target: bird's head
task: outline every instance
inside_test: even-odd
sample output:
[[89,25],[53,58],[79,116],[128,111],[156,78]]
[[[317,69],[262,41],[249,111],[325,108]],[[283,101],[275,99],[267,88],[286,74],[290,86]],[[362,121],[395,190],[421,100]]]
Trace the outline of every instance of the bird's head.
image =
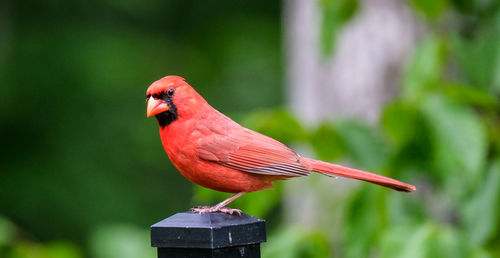
[[147,102],[147,117],[156,116],[161,128],[167,126],[181,117],[187,118],[197,112],[197,111],[205,101],[190,85],[186,83],[184,78],[177,76],[167,76],[153,83],[147,90],[147,94],[146,98]]

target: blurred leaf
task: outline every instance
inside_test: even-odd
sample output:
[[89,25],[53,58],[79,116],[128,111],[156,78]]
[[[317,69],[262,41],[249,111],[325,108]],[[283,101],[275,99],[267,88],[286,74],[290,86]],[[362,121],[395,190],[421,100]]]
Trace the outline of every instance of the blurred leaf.
[[[388,258],[395,257],[402,257],[401,254],[405,248],[409,240],[409,237],[415,234],[418,229],[418,224],[414,225],[415,224],[401,224],[396,226],[390,227],[382,236],[380,240],[380,257]],[[417,244],[416,242],[412,244]]]
[[272,233],[267,242],[262,244],[262,257],[265,258],[277,257],[284,258],[304,258],[308,257],[317,258],[329,257],[330,250],[326,236],[318,232],[314,233],[308,232],[298,227],[292,226],[290,227],[283,227]]
[[424,14],[429,18],[434,19],[438,18],[441,13],[445,10],[448,3],[448,1],[446,0],[412,0],[412,4],[414,5],[416,9]]
[[341,29],[343,25],[353,17],[357,10],[359,4],[357,0],[320,0],[320,8],[322,13],[322,17],[320,31],[320,38],[321,50],[323,55],[327,57],[331,55],[335,47],[336,39],[337,35]]
[[418,110],[414,107],[406,104],[402,102],[398,102],[389,105],[385,107],[382,117],[382,124],[385,130],[398,147],[400,147],[406,144],[415,137],[415,135],[419,129],[419,117]]
[[300,237],[303,233],[301,230],[295,227],[285,227],[279,229],[269,236],[267,242],[262,244],[262,257],[275,257],[290,258],[295,257],[294,253],[295,253],[294,247],[296,247],[296,243],[300,243]]
[[455,37],[452,47],[453,45],[459,66],[467,78],[469,83],[486,91],[491,92],[500,93],[500,31],[481,31],[479,35],[475,38]]
[[162,1],[158,0],[147,0],[143,1],[131,0],[123,0],[119,1],[115,0],[105,0],[106,3],[112,6],[118,10],[126,12],[129,15],[136,15],[138,16],[142,14],[151,14],[155,10],[161,10],[161,5]]
[[113,225],[107,225],[99,228],[90,236],[90,247],[94,258],[139,258],[143,257],[152,258],[156,257],[156,250],[150,246],[149,239],[149,233],[147,229],[143,229],[130,225],[122,225],[117,224]]
[[1,216],[0,217],[0,248],[8,244],[12,241],[15,236],[16,230],[14,225],[10,221],[5,218]]
[[492,150],[496,153],[500,153],[500,116],[498,115],[498,111],[491,116],[489,116],[485,117],[484,121],[486,125],[488,132],[489,139],[491,140]]
[[458,85],[454,83],[445,84],[443,88],[445,94],[450,97],[457,101],[462,103],[484,108],[489,109],[493,111],[497,109],[500,105],[500,100],[493,95],[489,94],[483,90],[469,86],[462,85]]
[[403,80],[402,97],[407,100],[413,100],[417,99],[427,92],[435,87],[441,76],[444,68],[444,42],[437,36],[430,36],[422,42],[416,49],[412,55],[404,73]]
[[[450,178],[454,180],[448,180],[451,186],[452,181],[457,180],[461,182],[468,182],[469,186],[477,182],[479,174],[485,163],[488,144],[482,122],[476,114],[467,107],[451,101],[439,95],[430,95],[422,104],[421,110],[432,137],[434,162],[442,178]],[[458,183],[454,188],[459,191],[464,191],[460,187]]]
[[390,158],[387,167],[390,171],[390,176],[402,179],[408,175],[413,175],[420,178],[422,171],[427,171],[431,158],[431,154],[429,151],[431,144],[429,133],[427,129],[424,125],[422,116],[415,104],[403,101],[399,101],[392,104],[387,105],[382,115],[382,124],[384,131],[391,143],[392,149]]
[[48,244],[45,246],[47,250],[48,256],[51,258],[79,258],[83,257],[83,255],[79,249],[75,244],[65,241],[58,241],[56,242],[52,242]]
[[10,258],[79,258],[83,257],[81,251],[75,245],[68,242],[53,242],[45,245],[37,243],[24,241],[22,242],[17,242],[12,248],[7,257]]
[[475,249],[471,255],[472,258],[490,258],[499,257],[498,253],[498,251],[496,255],[492,252],[488,250],[482,249],[477,249],[476,251]]
[[249,193],[244,197],[239,198],[235,201],[234,206],[249,214],[253,216],[260,217],[267,217],[271,211],[275,210],[280,202],[282,197],[281,184],[280,182],[273,183],[274,189],[270,189]]
[[456,228],[450,226],[446,224],[439,224],[434,228],[432,238],[428,244],[430,253],[429,257],[448,257],[465,258],[470,257],[470,249],[469,245],[465,242],[460,231]]
[[397,242],[397,244],[392,243],[391,248],[398,248],[394,250],[389,250],[385,247],[383,250],[385,257],[401,257],[416,258],[433,257],[430,252],[430,241],[432,234],[433,229],[433,225],[429,223],[424,223],[426,224],[421,224],[416,227],[399,229],[401,231],[392,231],[388,234],[388,238],[392,240]]
[[[407,224],[410,222],[415,223],[424,221],[428,219],[428,203],[422,201],[419,195],[415,193],[409,194],[401,194],[393,192],[387,195],[387,217],[389,218],[388,227],[395,227],[401,224]],[[417,180],[410,183],[416,184],[417,192],[425,191],[426,185],[420,184]],[[402,174],[408,173],[405,170]],[[397,177],[398,180],[403,178]]]
[[[177,74],[183,76],[214,105],[222,109],[244,111],[254,107],[273,107],[282,103],[282,53],[280,49],[280,3],[272,1],[250,1],[237,5],[230,1],[203,2],[146,0],[112,0],[98,1],[91,5],[82,1],[33,1],[29,3],[0,0],[0,74],[2,119],[1,124],[3,152],[0,172],[0,203],[0,213],[22,223],[28,233],[39,239],[58,239],[62,237],[75,241],[87,239],[91,229],[109,221],[124,220],[146,225],[161,216],[188,207],[193,185],[183,178],[168,161],[158,136],[158,127],[153,119],[146,119],[144,97],[148,84],[168,74]],[[18,95],[25,95],[24,105],[16,105]],[[51,218],[51,223],[45,223],[39,218]]]
[[6,257],[11,258],[50,258],[47,253],[47,252],[43,247],[42,245],[30,242],[17,242],[10,251]]
[[404,224],[390,230],[383,236],[382,240],[381,257],[385,257],[389,258],[396,257],[406,258],[443,257],[469,257],[468,253],[470,252],[467,246],[463,242],[459,233],[455,230],[447,226],[435,224],[431,222],[420,224]]
[[[469,16],[479,16],[483,17],[488,15],[486,14],[492,14],[487,11],[495,10],[493,9],[497,8],[498,10],[498,1],[471,0],[454,0],[450,2],[453,3],[455,8]],[[467,18],[461,17],[465,20]],[[479,24],[483,26],[485,25],[483,24]]]
[[500,160],[497,160],[491,167],[488,172],[487,176],[484,181],[478,189],[477,193],[472,197],[470,201],[465,204],[463,209],[464,223],[471,242],[475,245],[482,245],[492,238],[499,231],[500,205]]
[[346,148],[344,143],[342,139],[335,129],[334,126],[326,123],[322,123],[311,135],[310,138],[310,143],[319,159],[328,161],[333,160],[338,158],[346,152]]
[[306,134],[300,123],[284,109],[274,109],[272,110],[262,110],[253,112],[244,119],[241,124],[247,127],[257,131],[277,140],[286,143],[297,141],[302,141],[306,139]]
[[345,250],[345,257],[367,257],[379,232],[384,227],[385,211],[384,202],[385,200],[381,188],[364,186],[354,193],[348,201],[345,211],[345,218],[343,231],[344,239],[343,247]]
[[374,170],[379,170],[383,168],[388,159],[388,148],[382,138],[377,131],[361,123],[353,121],[345,121],[338,124],[337,131],[341,137],[347,149],[349,156],[352,160],[354,162],[362,168]]

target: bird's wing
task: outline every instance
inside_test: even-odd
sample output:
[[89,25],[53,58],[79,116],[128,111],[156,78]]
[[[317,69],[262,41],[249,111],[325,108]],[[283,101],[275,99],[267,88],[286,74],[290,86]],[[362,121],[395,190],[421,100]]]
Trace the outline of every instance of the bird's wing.
[[200,137],[196,145],[197,147],[198,156],[202,159],[214,162],[249,173],[278,176],[295,177],[308,175],[312,172],[299,162],[300,157],[293,151],[283,144],[269,137],[242,127],[240,130],[229,130],[225,132],[211,134],[207,137]]

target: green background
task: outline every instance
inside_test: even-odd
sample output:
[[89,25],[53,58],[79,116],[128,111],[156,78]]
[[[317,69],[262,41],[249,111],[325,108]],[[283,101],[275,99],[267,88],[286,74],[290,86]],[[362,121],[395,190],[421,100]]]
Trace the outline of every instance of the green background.
[[[154,0],[56,1],[7,1],[0,3],[0,125],[2,148],[0,167],[0,257],[155,257],[154,249],[149,247],[148,227],[165,217],[198,204],[216,203],[229,195],[196,187],[181,176],[170,163],[161,146],[156,121],[145,117],[145,90],[150,83],[168,74],[181,75],[216,108],[242,124],[285,142],[310,145],[318,158],[329,161],[348,160],[356,167],[377,171],[417,185],[418,192],[406,195],[363,183],[349,189],[346,202],[318,212],[336,214],[339,227],[306,228],[283,222],[282,185],[276,184],[276,190],[250,194],[236,201],[233,206],[268,220],[269,242],[263,245],[263,257],[482,257],[500,257],[500,4],[495,1],[449,0],[407,1],[413,12],[429,29],[406,63],[398,97],[386,105],[379,123],[370,126],[356,120],[327,121],[313,128],[303,125],[284,106],[283,2],[275,1],[166,1]],[[336,33],[357,14],[360,2],[324,0],[318,2],[322,15],[320,48],[326,59],[334,55]]]

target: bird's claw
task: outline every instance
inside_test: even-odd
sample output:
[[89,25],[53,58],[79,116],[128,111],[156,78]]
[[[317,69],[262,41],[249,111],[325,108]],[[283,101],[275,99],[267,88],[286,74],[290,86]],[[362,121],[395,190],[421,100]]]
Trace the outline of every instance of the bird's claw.
[[197,206],[199,207],[195,207],[191,208],[191,211],[201,214],[211,213],[220,212],[232,215],[234,214],[241,215],[242,213],[242,211],[238,209],[234,209],[226,207],[221,207],[219,208],[215,206],[212,207],[208,206]]

